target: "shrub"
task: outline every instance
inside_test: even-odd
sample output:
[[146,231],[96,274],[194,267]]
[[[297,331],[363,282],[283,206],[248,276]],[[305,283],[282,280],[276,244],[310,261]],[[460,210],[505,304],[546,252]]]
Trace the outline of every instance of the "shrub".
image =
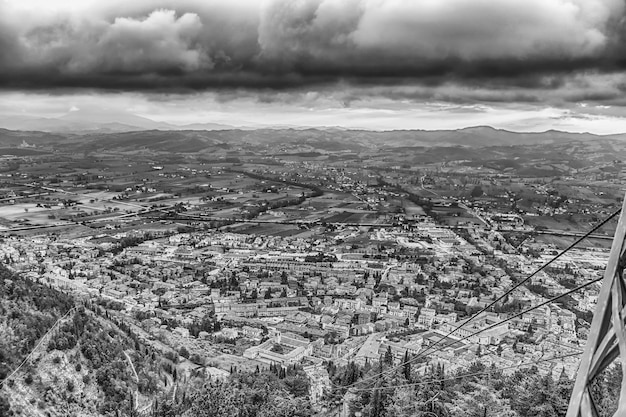
[[187,347],[182,346],[179,351],[179,354],[184,357],[188,359],[190,354],[186,348]]
[[169,351],[167,352],[166,352],[164,356],[168,359],[175,363],[178,361],[178,356],[176,353]]
[[199,355],[194,353],[194,354],[191,355],[190,359],[193,363],[201,365],[204,365],[204,359]]

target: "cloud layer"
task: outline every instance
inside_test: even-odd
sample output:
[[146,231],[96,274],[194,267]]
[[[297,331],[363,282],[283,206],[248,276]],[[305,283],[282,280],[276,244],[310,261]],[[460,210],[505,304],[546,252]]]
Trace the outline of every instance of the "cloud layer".
[[[423,87],[453,84],[492,92],[506,89],[508,94],[517,94],[519,90],[558,90],[569,80],[591,73],[596,77],[604,73],[620,74],[625,62],[624,2],[620,0],[272,0],[265,1],[201,0],[156,0],[60,3],[57,8],[39,7],[36,0],[0,0],[0,89],[88,88],[118,90],[162,90],[189,91],[205,89],[267,88],[278,89],[344,82],[361,85],[417,85]],[[620,79],[607,90],[612,96],[622,83]]]

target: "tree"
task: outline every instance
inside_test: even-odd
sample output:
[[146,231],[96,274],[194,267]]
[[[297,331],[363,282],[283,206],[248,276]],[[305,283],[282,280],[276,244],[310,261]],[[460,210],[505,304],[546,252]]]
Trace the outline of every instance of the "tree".
[[410,383],[412,378],[411,375],[411,369],[410,356],[407,349],[403,361],[403,374],[406,380]]
[[507,404],[502,402],[492,390],[479,384],[471,384],[472,391],[468,393],[460,393],[451,406],[450,413],[452,415],[462,417],[494,416],[503,417],[514,417],[516,414]]
[[420,403],[415,401],[415,394],[411,388],[397,388],[394,392],[390,399],[390,403],[386,411],[386,416],[393,417],[412,417],[421,415]]
[[[184,415],[188,417],[224,417],[228,416],[287,417],[307,417],[313,415],[307,395],[309,389],[300,384],[306,383],[306,377],[293,367],[289,369],[289,375],[281,381],[276,375],[277,367],[270,365],[271,371],[233,373],[226,381],[210,381],[192,395],[191,401],[188,410],[178,408],[178,415]],[[289,383],[294,383],[302,394],[296,397],[290,392]],[[279,373],[285,373],[285,367]]]
[[470,195],[472,198],[476,198],[481,197],[484,193],[483,189],[481,188],[482,187],[478,185],[474,187],[471,192]]
[[0,416],[5,417],[10,417],[14,415],[13,411],[11,409],[10,403],[3,393],[0,393]]
[[374,389],[374,392],[372,396],[372,399],[369,405],[371,408],[367,411],[369,411],[368,415],[372,417],[382,417],[385,410],[385,406],[384,405],[381,391],[378,389]]
[[190,354],[186,347],[184,346],[183,346],[179,349],[179,353],[181,357],[182,356],[187,359],[189,358]]
[[305,375],[301,374],[297,374],[295,375],[286,377],[283,382],[287,389],[290,394],[297,398],[300,397],[305,397],[309,394],[309,390],[310,386],[308,379]]
[[29,372],[26,376],[24,380],[24,382],[28,385],[32,384],[33,382],[33,375]]
[[301,417],[310,416],[311,414],[310,404],[306,401],[302,399],[295,399],[288,396],[276,395],[271,395],[267,401],[260,407],[257,417]]
[[177,417],[181,415],[179,411],[177,406],[171,401],[164,401],[160,402],[155,399],[153,405],[153,417]]
[[210,381],[204,385],[200,391],[193,397],[191,408],[188,415],[191,417],[223,417],[239,415],[239,411],[242,407],[245,401],[245,393],[240,389],[231,383],[223,383],[219,381]]
[[388,346],[384,356],[384,363],[388,365],[393,365],[393,355],[391,350],[391,346]]

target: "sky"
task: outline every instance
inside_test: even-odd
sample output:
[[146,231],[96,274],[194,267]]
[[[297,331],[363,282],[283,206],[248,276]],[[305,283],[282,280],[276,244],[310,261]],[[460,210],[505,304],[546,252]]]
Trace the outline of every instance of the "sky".
[[79,109],[121,109],[159,121],[182,125],[192,123],[222,123],[238,126],[336,126],[366,129],[451,129],[482,125],[517,131],[559,130],[600,133],[626,132],[626,7],[622,0],[135,0],[0,0],[0,116],[58,117]]

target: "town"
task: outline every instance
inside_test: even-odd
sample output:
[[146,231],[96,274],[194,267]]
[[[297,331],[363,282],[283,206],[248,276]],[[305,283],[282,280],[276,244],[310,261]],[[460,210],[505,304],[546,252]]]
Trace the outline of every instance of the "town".
[[[457,148],[434,147],[424,151],[413,149],[415,158],[408,163],[405,149],[324,150],[287,143],[274,150],[263,144],[225,150],[218,145],[197,154],[139,150],[129,153],[111,148],[70,152],[67,147],[42,143],[31,145],[28,138],[5,152],[0,180],[0,257],[9,268],[37,281],[101,306],[112,317],[130,326],[143,342],[163,352],[174,352],[181,373],[200,367],[213,378],[224,378],[235,371],[301,366],[310,383],[308,395],[315,410],[350,408],[350,391],[338,399],[328,366],[372,365],[387,355],[396,366],[419,354],[414,373],[438,363],[451,373],[477,362],[503,369],[535,360],[542,375],[574,377],[600,289],[599,282],[529,313],[517,313],[604,274],[616,218],[547,267],[543,267],[552,257],[614,212],[623,198],[619,181],[626,173],[622,164],[596,148],[595,157],[573,168],[551,156],[536,157],[546,145],[513,147],[524,157],[506,161],[489,157],[499,149],[486,147],[482,159],[453,159]],[[532,279],[501,300],[509,288],[539,269]],[[581,154],[588,152],[586,143],[576,143]]]

